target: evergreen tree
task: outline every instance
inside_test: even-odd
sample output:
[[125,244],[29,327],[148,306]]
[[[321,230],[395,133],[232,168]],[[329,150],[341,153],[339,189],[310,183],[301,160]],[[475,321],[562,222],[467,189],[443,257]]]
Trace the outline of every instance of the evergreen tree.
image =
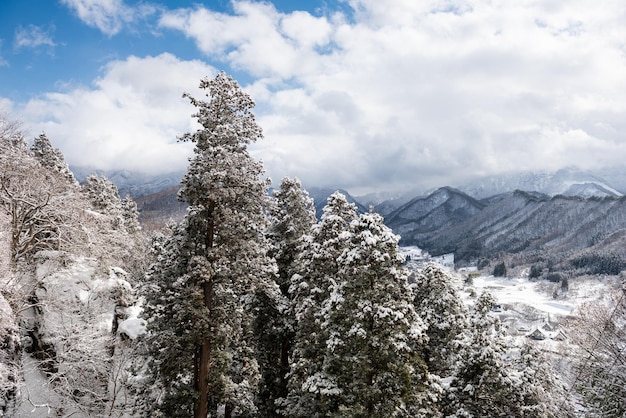
[[122,212],[122,202],[116,185],[110,180],[104,176],[100,177],[96,175],[89,175],[86,179],[83,185],[83,191],[87,196],[93,207],[97,211],[103,214],[111,216],[114,228],[119,228],[123,225]]
[[331,282],[331,294],[324,304],[322,328],[327,336],[323,370],[336,384],[336,390],[329,398],[335,409],[333,415],[352,417],[390,417],[394,416],[433,417],[438,415],[426,365],[420,355],[421,347],[425,341],[425,325],[414,310],[413,297],[407,279],[407,273],[401,265],[404,260],[398,249],[398,239],[384,223],[380,215],[370,213],[361,215],[350,224],[349,233],[344,235],[347,245],[338,261],[339,267],[338,274]]
[[517,361],[518,377],[515,383],[520,394],[522,416],[531,418],[574,417],[572,405],[563,383],[558,377],[542,351],[531,343],[525,343],[520,350],[520,356]]
[[273,246],[272,254],[277,263],[279,275],[277,280],[283,294],[287,295],[291,276],[296,272],[295,260],[299,252],[302,237],[309,232],[312,226],[316,223],[314,201],[302,187],[299,180],[285,177],[282,181],[279,189],[274,191],[274,204],[271,211],[272,221],[268,234]]
[[337,392],[336,382],[323,371],[323,354],[326,348],[327,335],[322,327],[322,305],[330,297],[330,288],[332,281],[336,279],[339,267],[337,261],[346,247],[349,223],[356,218],[356,206],[347,202],[343,194],[336,192],[329,197],[320,221],[312,227],[311,231],[302,238],[301,249],[295,260],[296,273],[291,278],[289,292],[291,298],[290,311],[296,321],[295,335],[291,357],[288,387],[288,396],[279,402],[284,415],[292,417],[314,417],[327,416],[331,407],[327,402],[327,395]]
[[452,369],[458,358],[458,345],[467,327],[467,310],[453,285],[451,277],[444,272],[436,264],[430,264],[415,275],[415,279],[412,285],[415,308],[427,328],[428,343],[424,347],[424,358],[430,372],[443,378],[450,376]]
[[493,276],[498,277],[506,277],[507,272],[506,271],[506,266],[504,262],[505,261],[502,261],[494,267],[493,272]]
[[186,219],[167,242],[149,276],[153,288],[147,298],[151,329],[155,371],[165,393],[157,407],[165,416],[192,416],[204,418],[215,413],[220,405],[224,406],[226,416],[256,413],[253,402],[257,387],[258,370],[251,330],[252,302],[256,291],[263,291],[271,298],[281,298],[277,288],[271,286],[269,278],[275,274],[276,266],[267,255],[268,245],[265,237],[268,182],[262,179],[263,167],[248,154],[247,145],[261,138],[262,134],[251,111],[255,103],[230,76],[220,72],[213,80],[203,79],[199,87],[208,90],[209,102],[198,100],[186,95],[197,109],[195,116],[202,127],[194,133],[186,133],[179,139],[195,143],[194,153],[178,196],[190,205]]
[[134,233],[142,229],[139,222],[139,215],[138,211],[137,204],[130,196],[126,196],[126,198],[121,201],[121,213],[122,223],[127,232]]
[[277,281],[285,303],[278,305],[260,292],[257,298],[258,313],[255,323],[255,330],[259,343],[259,363],[262,373],[262,378],[258,400],[259,414],[263,416],[276,416],[276,400],[287,396],[287,381],[286,376],[289,371],[289,356],[294,335],[294,324],[295,320],[288,309],[288,290],[291,276],[295,273],[295,260],[298,254],[301,238],[308,233],[316,221],[313,201],[302,188],[299,179],[283,178],[280,188],[273,193],[274,199],[271,209],[271,223],[268,233],[272,246],[270,254],[276,261],[278,269]]
[[60,173],[72,184],[77,184],[73,174],[69,168],[68,164],[65,161],[63,154],[57,149],[53,147],[50,141],[44,133],[43,133],[36,137],[30,149],[33,154],[41,163],[45,167]]
[[485,292],[477,300],[470,313],[469,328],[460,350],[459,360],[446,397],[442,404],[447,416],[456,417],[477,417],[522,416],[521,404],[521,396],[518,386],[514,383],[515,370],[504,361],[507,347],[503,338],[499,320],[489,313],[496,300],[490,294]]

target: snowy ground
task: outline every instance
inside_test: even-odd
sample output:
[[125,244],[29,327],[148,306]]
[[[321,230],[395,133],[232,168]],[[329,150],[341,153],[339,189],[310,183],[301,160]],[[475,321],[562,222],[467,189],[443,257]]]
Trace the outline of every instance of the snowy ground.
[[569,279],[569,289],[565,292],[561,292],[561,284],[549,282],[543,280],[531,281],[526,277],[505,278],[501,277],[485,276],[472,277],[471,284],[459,281],[464,279],[464,275],[456,279],[461,285],[461,293],[470,305],[474,299],[471,295],[472,289],[477,296],[485,291],[490,292],[501,306],[501,310],[495,313],[504,313],[508,310],[522,311],[531,316],[543,317],[547,320],[558,322],[559,319],[575,313],[576,309],[583,303],[591,301],[602,301],[608,296],[616,284],[615,279]]
[[504,310],[508,307],[512,308],[519,305],[524,305],[532,308],[537,311],[546,315],[566,316],[572,313],[580,301],[576,300],[559,299],[555,299],[552,294],[552,288],[556,287],[556,284],[548,284],[542,281],[538,282],[532,282],[525,278],[505,278],[489,276],[474,277],[472,287],[478,295],[486,290],[492,294]]

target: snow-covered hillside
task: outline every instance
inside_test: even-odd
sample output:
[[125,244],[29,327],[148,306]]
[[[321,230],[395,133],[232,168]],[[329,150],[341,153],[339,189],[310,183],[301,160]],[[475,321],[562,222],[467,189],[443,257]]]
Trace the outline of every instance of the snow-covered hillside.
[[585,407],[579,393],[582,373],[579,368],[581,363],[586,363],[590,354],[589,348],[580,346],[581,337],[594,341],[595,346],[600,339],[607,325],[602,318],[598,318],[597,324],[581,329],[581,321],[585,323],[587,315],[594,315],[595,307],[600,307],[614,315],[616,308],[616,293],[619,297],[621,278],[616,276],[588,276],[573,278],[558,283],[542,280],[529,280],[527,269],[515,277],[496,277],[489,275],[480,274],[475,270],[457,271],[446,269],[448,276],[464,302],[469,307],[474,305],[482,293],[487,292],[493,296],[495,301],[490,314],[498,320],[510,345],[509,356],[518,356],[521,349],[529,343],[543,352],[552,367],[552,371],[564,384],[564,393],[574,401],[577,415],[584,416]]

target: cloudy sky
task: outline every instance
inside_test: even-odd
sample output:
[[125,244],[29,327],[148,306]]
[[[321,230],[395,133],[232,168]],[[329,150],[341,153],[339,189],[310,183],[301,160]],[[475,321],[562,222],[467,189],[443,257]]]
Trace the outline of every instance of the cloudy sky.
[[624,164],[626,151],[626,3],[622,0],[467,0],[300,0],[253,1],[13,0],[0,1],[0,112],[22,121],[32,137],[44,130],[71,164],[154,173],[185,169],[190,148],[175,141],[177,135],[195,128],[191,116],[194,108],[180,96],[185,92],[196,94],[199,80],[223,70],[234,76],[256,101],[256,114],[266,138],[251,148],[275,182],[284,176],[297,176],[308,186],[339,186],[356,193],[384,189],[456,185],[472,177],[522,170],[551,170],[574,165],[585,168]]

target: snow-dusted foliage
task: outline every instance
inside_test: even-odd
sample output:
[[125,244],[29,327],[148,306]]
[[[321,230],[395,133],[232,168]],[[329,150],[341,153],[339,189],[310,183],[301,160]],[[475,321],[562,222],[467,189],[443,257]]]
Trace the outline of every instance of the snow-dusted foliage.
[[112,181],[103,176],[89,175],[83,185],[83,191],[86,195],[91,203],[94,210],[98,213],[109,216],[112,222],[112,228],[119,229],[124,226],[122,202],[119,195],[118,189]]
[[296,261],[300,271],[293,276],[290,291],[296,322],[296,334],[289,378],[289,395],[279,402],[286,416],[438,416],[438,387],[431,379],[420,353],[426,339],[424,325],[414,309],[412,295],[397,244],[398,239],[376,214],[365,214],[357,217],[354,206],[347,203],[343,195],[336,193],[329,198],[321,220],[303,240],[301,253]]
[[444,378],[450,376],[452,369],[458,358],[458,344],[468,326],[467,319],[467,310],[452,282],[452,278],[435,264],[430,264],[423,269],[414,273],[411,286],[413,291],[415,308],[421,318],[425,324],[428,341],[424,346],[424,357],[430,372]]
[[324,301],[322,311],[323,317],[322,328],[328,337],[324,354],[323,372],[337,385],[334,393],[327,397],[336,409],[334,413],[344,416],[437,417],[437,390],[429,386],[429,374],[421,355],[421,348],[426,341],[424,324],[414,309],[413,298],[407,279],[407,273],[402,267],[403,258],[398,249],[398,239],[384,223],[379,214],[362,214],[351,222],[347,234],[343,237],[346,241],[345,249],[338,260],[339,267],[337,276],[331,281],[329,298]]
[[[12,317],[16,319],[26,353],[18,360],[29,366],[21,370],[24,381],[21,404],[15,406],[19,414],[38,414],[40,409],[81,416],[116,415],[123,411],[127,400],[120,396],[124,371],[118,358],[121,337],[117,332],[117,323],[135,318],[134,331],[141,331],[131,287],[131,279],[120,267],[135,266],[134,259],[141,259],[140,237],[125,231],[112,231],[110,215],[94,212],[71,175],[59,151],[54,149],[45,135],[38,137],[29,151],[21,132],[9,130],[11,126],[0,120],[0,254],[3,258],[0,263],[0,291],[8,303]],[[16,365],[2,359],[0,367]]]
[[456,417],[519,416],[523,416],[521,410],[520,394],[514,378],[514,371],[505,361],[505,355],[508,348],[498,319],[490,314],[491,309],[495,303],[493,296],[485,291],[478,299],[470,312],[469,327],[465,340],[461,343],[458,363],[443,404],[446,415]]
[[17,320],[9,304],[0,292],[0,416],[13,416],[19,403],[20,382],[21,376],[22,351],[21,340]]
[[57,404],[49,403],[50,407],[60,411],[74,411],[85,416],[94,416],[110,412],[120,413],[130,406],[118,397],[129,376],[120,364],[121,341],[117,334],[123,331],[128,334],[128,324],[120,330],[120,325],[134,317],[136,322],[133,331],[140,333],[142,321],[136,317],[135,298],[126,272],[119,268],[111,268],[105,272],[97,259],[71,256],[57,252],[39,252],[36,258],[36,287],[31,300],[34,305],[34,310],[25,325],[29,338],[28,352],[39,361],[41,369],[47,374],[52,389],[59,395]]
[[45,167],[54,171],[56,171],[63,175],[70,183],[77,184],[76,180],[64,158],[63,154],[58,149],[54,148],[44,132],[34,139],[30,149],[33,154],[41,163]]
[[129,196],[122,200],[115,184],[110,180],[103,176],[91,175],[87,177],[83,186],[83,191],[88,197],[94,211],[102,215],[109,217],[113,228],[125,231],[131,234],[138,232],[141,229],[139,223],[137,205],[135,201]]
[[626,346],[626,286],[608,297],[608,303],[591,302],[583,304],[578,310],[577,315],[572,318],[568,325],[568,332],[574,341],[581,349],[575,365],[575,376],[574,387],[583,397],[587,410],[595,416],[610,417],[623,417],[626,413],[626,364],[625,360]]
[[322,306],[330,296],[330,287],[332,282],[337,280],[339,266],[337,260],[343,253],[347,243],[348,234],[347,230],[350,222],[356,218],[356,207],[346,201],[345,195],[335,193],[328,198],[320,221],[312,227],[310,233],[303,236],[300,252],[295,261],[295,269],[297,273],[292,276],[289,291],[291,299],[290,310],[296,321],[295,335],[291,357],[288,390],[288,396],[279,402],[284,415],[308,417],[325,416],[331,407],[323,397],[328,394],[336,392],[336,381],[323,374],[323,354],[326,349],[327,335],[320,325],[323,321]]
[[314,201],[302,187],[299,180],[285,177],[282,181],[279,189],[273,192],[274,200],[271,209],[271,221],[268,236],[272,244],[271,255],[275,258],[279,271],[279,284],[283,293],[287,295],[290,277],[295,273],[294,261],[299,252],[300,243],[302,236],[310,232],[311,227],[316,223]]
[[139,216],[137,204],[130,196],[126,196],[121,202],[121,212],[122,222],[125,229],[127,231],[130,233],[135,233],[142,229],[139,222]]
[[0,138],[0,206],[10,219],[12,260],[16,262],[30,257],[40,250],[57,249],[67,240],[72,228],[67,226],[74,224],[72,216],[66,208],[71,207],[73,203],[71,187],[60,173],[46,168],[23,147],[14,145],[5,138]]
[[288,290],[290,279],[295,272],[295,260],[299,253],[301,238],[308,233],[316,221],[313,201],[303,189],[298,179],[283,178],[280,188],[274,191],[272,205],[270,209],[271,221],[267,234],[271,244],[270,254],[276,261],[278,269],[277,282],[284,300],[280,305],[259,291],[256,302],[257,314],[254,330],[258,340],[258,360],[262,376],[257,402],[260,416],[274,416],[277,407],[274,401],[287,395],[287,375],[289,371],[289,355],[293,341],[295,319],[292,311],[288,309]]
[[522,417],[542,418],[573,417],[574,413],[571,397],[567,391],[564,383],[558,376],[543,352],[531,343],[526,343],[521,347],[519,357],[513,366],[517,369],[515,384],[519,389],[519,393]]
[[279,291],[272,279],[276,270],[275,263],[267,256],[268,246],[265,236],[268,181],[263,179],[263,166],[249,155],[246,145],[261,138],[262,134],[251,111],[255,103],[230,76],[220,72],[214,79],[203,79],[199,87],[208,90],[208,103],[188,96],[197,110],[195,117],[203,127],[194,133],[184,134],[180,140],[193,142],[195,154],[183,179],[179,197],[190,205],[186,219],[163,241],[148,275],[147,311],[149,315],[149,332],[156,384],[163,391],[153,405],[153,416],[194,416],[204,418],[223,404],[226,414],[256,413],[254,401],[259,376],[251,330],[252,318],[252,302],[257,291],[265,292],[270,298],[280,298]]

